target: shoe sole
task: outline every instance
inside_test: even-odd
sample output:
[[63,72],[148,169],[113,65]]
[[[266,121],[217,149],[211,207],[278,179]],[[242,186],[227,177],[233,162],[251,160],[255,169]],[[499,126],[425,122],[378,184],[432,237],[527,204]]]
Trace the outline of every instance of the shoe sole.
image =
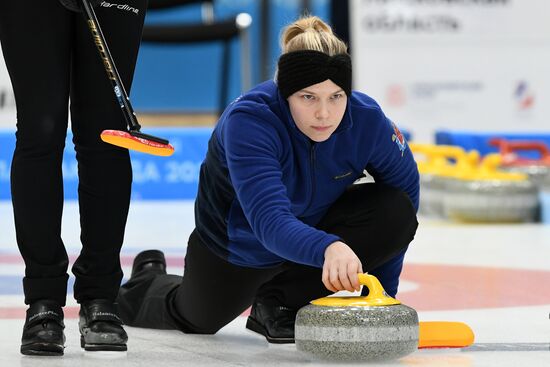
[[63,356],[64,352],[64,346],[62,345],[51,343],[32,343],[34,344],[22,345],[20,350],[21,354],[25,355],[34,356]]
[[80,343],[82,348],[86,351],[127,351],[127,345],[125,344],[98,344],[86,343],[83,337],[81,337]]
[[279,338],[271,337],[268,333],[266,329],[258,322],[254,318],[248,317],[246,325],[246,328],[250,330],[260,334],[264,336],[268,342],[276,344],[290,344],[295,343],[295,338]]

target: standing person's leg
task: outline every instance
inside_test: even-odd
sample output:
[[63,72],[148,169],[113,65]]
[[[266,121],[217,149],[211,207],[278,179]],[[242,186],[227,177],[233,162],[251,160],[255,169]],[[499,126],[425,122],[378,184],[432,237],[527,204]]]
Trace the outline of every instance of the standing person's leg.
[[68,257],[61,237],[61,221],[63,204],[62,159],[66,136],[69,82],[70,45],[73,22],[70,13],[56,1],[19,0],[17,1],[0,1],[0,39],[4,57],[14,90],[17,110],[16,146],[11,167],[11,188],[17,243],[26,266],[23,284],[26,304],[30,304],[23,333],[21,352],[25,354],[63,355],[63,313],[61,307],[65,305],[66,298]]
[[[346,244],[352,248],[361,261],[365,272],[393,271],[394,276],[398,277],[401,269],[403,255],[414,236],[418,224],[416,218],[415,210],[407,195],[396,189],[380,184],[363,184],[352,186],[333,204],[325,216],[316,227],[332,234],[338,235]],[[315,298],[323,297],[333,293],[326,289],[321,280],[322,269],[293,263],[287,263],[287,269],[261,287],[256,298],[250,319],[264,327],[263,334],[272,339],[293,339],[293,319],[292,314]],[[261,320],[273,318],[272,313],[282,306],[289,309],[287,318],[289,322],[285,323],[281,320],[276,324],[266,323]],[[397,292],[397,284],[395,279],[383,276],[381,280],[383,285],[392,296]],[[392,263],[392,269],[384,268],[387,263]]]
[[11,168],[11,186],[17,239],[19,247],[26,264],[26,272],[24,280],[25,303],[29,304],[39,299],[51,299],[57,301],[61,306],[65,305],[68,258],[60,235],[63,203],[63,189],[61,165],[66,136],[69,81],[70,46],[72,21],[69,13],[57,2],[23,0],[19,1],[1,1],[0,6],[0,38],[4,57],[11,79],[15,95],[17,111],[16,145]]
[[259,287],[281,271],[281,267],[262,269],[249,268],[234,265],[219,257],[206,247],[199,239],[194,231],[190,237],[185,262],[184,276],[166,275],[164,258],[160,252],[147,251],[138,255],[134,261],[133,277],[121,287],[118,300],[121,317],[127,325],[139,327],[162,329],[178,329],[186,333],[213,334],[237,317],[250,306]]
[[[117,102],[87,25],[81,15],[77,14],[75,45],[71,78],[71,118],[79,175],[79,198],[82,250],[72,269],[76,277],[75,286],[75,298],[80,302],[100,298],[113,301],[116,297],[122,276],[119,254],[123,241],[130,200],[132,173],[128,150],[105,143],[100,139],[101,132],[106,129],[126,130],[126,124],[119,106]],[[138,14],[113,7],[97,7],[96,12],[123,82],[129,92],[132,80],[140,42],[146,4],[146,0],[134,0],[127,4],[139,10]]]
[[[74,289],[75,298],[81,304],[80,329],[82,336],[82,346],[87,350],[126,350],[127,335],[123,330],[114,305],[122,277],[120,258],[130,201],[132,173],[128,150],[101,142],[100,135],[104,129],[126,130],[126,124],[94,42],[87,24],[81,14],[74,14],[77,19],[71,79],[71,118],[79,175],[79,200],[82,250],[72,269],[76,277]],[[129,92],[132,80],[140,42],[146,7],[146,0],[134,0],[127,2],[135,11],[113,7],[95,7],[96,13],[123,83]]]

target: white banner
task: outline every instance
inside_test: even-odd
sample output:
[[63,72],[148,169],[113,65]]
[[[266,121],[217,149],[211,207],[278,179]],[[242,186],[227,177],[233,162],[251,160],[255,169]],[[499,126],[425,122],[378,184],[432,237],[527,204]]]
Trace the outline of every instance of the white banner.
[[4,61],[1,50],[0,48],[0,127],[10,127],[15,128],[16,114],[15,101],[12,87],[11,83]]
[[416,141],[432,141],[434,130],[443,128],[456,130],[518,132],[550,131],[550,21],[550,0],[351,0],[351,48],[354,66],[354,87],[370,95],[380,103],[386,114],[404,128],[411,131]]

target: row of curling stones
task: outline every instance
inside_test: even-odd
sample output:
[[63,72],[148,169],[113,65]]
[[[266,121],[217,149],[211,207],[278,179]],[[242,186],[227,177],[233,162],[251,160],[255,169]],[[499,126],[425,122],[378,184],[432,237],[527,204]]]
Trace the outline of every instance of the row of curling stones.
[[412,150],[416,156],[422,155],[427,159],[418,161],[419,170],[421,174],[420,212],[423,214],[431,216],[445,217],[459,221],[474,222],[523,222],[534,221],[537,213],[538,203],[538,191],[536,186],[529,180],[527,175],[520,173],[508,172],[498,169],[502,161],[502,157],[497,154],[488,154],[479,165],[479,153],[475,151],[465,152],[461,147],[410,144]]
[[330,361],[376,361],[397,359],[405,356],[417,350],[419,339],[419,324],[417,312],[412,308],[402,304],[397,300],[388,296],[376,277],[366,274],[358,274],[361,285],[365,286],[370,290],[368,296],[334,297],[326,297],[315,300],[298,311],[295,324],[295,342],[298,350],[313,358]]
[[502,157],[498,154],[489,154],[484,157],[479,166],[473,169],[459,172],[446,185],[446,192],[443,203],[446,216],[455,220],[469,222],[535,222],[539,200],[537,187],[529,180],[527,175],[520,173],[507,172],[498,169],[502,161]]

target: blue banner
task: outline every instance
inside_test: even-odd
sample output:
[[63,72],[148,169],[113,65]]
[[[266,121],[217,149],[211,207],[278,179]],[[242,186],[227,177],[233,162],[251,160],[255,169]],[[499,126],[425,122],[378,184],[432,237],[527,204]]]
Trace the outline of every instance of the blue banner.
[[[208,127],[175,127],[171,128],[144,128],[142,132],[167,139],[175,148],[175,153],[169,157],[159,157],[137,152],[131,152],[133,175],[132,200],[192,200],[196,198],[200,168],[202,162],[206,154],[212,129]],[[15,130],[0,130],[0,200],[10,200],[10,167],[15,144]],[[64,191],[65,199],[72,200],[77,199],[78,177],[78,167],[71,135],[68,131],[62,166],[64,182]],[[407,139],[411,138],[409,132],[401,130]]]
[[[197,190],[200,166],[205,156],[212,128],[200,128],[194,127],[186,128],[179,127],[175,128],[144,128],[142,132],[168,139],[175,148],[175,153],[170,157],[159,157],[137,152],[131,152],[133,174],[132,199],[161,200],[195,199]],[[0,130],[0,200],[6,200],[10,198],[10,184],[9,177],[11,161],[15,144],[15,130]],[[64,192],[66,200],[77,199],[78,175],[78,168],[75,156],[74,146],[72,142],[72,135],[68,133],[63,161]]]
[[[521,132],[477,132],[453,130],[438,130],[435,135],[436,144],[447,145],[456,145],[468,150],[474,149],[479,151],[482,156],[491,153],[498,152],[497,147],[489,145],[489,141],[494,138],[502,138],[507,140],[522,141],[536,141],[545,143],[550,148],[550,132],[544,132],[537,133]],[[522,156],[533,158],[538,158],[539,154],[535,152],[520,152]]]

